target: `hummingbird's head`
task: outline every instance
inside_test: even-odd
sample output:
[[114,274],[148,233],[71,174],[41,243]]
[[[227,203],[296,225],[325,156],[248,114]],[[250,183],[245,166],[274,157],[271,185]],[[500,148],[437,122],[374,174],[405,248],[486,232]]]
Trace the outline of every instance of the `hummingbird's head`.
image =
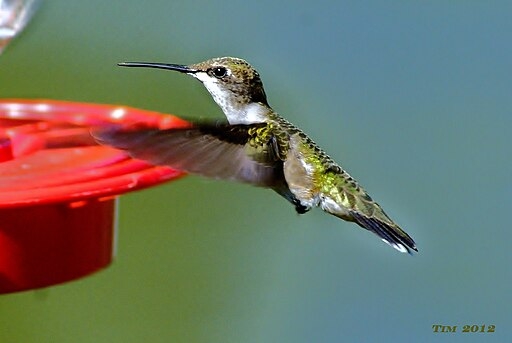
[[214,98],[218,96],[232,98],[241,103],[262,103],[267,105],[267,101],[262,82],[258,72],[248,63],[242,59],[230,57],[213,58],[206,61],[191,65],[190,68],[196,70],[192,75],[202,82]]
[[242,59],[231,57],[220,57],[211,59],[206,61],[190,65],[181,65],[160,63],[130,62],[120,63],[119,66],[157,68],[171,70],[191,75],[203,83],[216,102],[222,109],[231,124],[262,122],[268,105],[262,82],[258,72],[248,63]]

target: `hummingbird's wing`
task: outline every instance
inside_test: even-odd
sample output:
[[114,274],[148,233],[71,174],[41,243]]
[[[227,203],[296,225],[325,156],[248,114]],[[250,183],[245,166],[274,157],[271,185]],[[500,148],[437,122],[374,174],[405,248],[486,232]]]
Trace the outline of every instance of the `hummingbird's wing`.
[[[233,180],[260,186],[273,187],[280,176],[282,180],[282,161],[278,158],[279,154],[265,123],[246,125],[230,125],[226,123],[216,123],[214,124],[201,124],[195,127],[170,129],[129,129],[117,127],[95,130],[91,133],[99,143],[127,151],[130,156],[147,161],[155,165],[164,165],[187,172],[213,178]],[[259,143],[261,137],[266,137],[266,140]],[[262,136],[264,130],[267,134]]]

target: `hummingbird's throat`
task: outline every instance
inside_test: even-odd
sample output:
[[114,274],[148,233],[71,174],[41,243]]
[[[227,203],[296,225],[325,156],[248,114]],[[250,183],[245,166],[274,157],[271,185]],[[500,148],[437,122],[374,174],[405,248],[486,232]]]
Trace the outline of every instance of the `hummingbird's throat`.
[[247,97],[241,97],[229,90],[225,88],[223,84],[217,80],[212,78],[203,72],[198,72],[191,75],[201,81],[219,107],[220,107],[227,118],[230,124],[249,124],[265,122],[267,118],[266,114],[269,112],[269,107],[259,103],[247,102]]
[[215,101],[222,110],[228,120],[229,123],[233,125],[238,124],[249,124],[262,123],[267,121],[269,108],[259,103],[241,103],[234,101],[229,101],[228,98],[220,96],[217,94],[211,93]]

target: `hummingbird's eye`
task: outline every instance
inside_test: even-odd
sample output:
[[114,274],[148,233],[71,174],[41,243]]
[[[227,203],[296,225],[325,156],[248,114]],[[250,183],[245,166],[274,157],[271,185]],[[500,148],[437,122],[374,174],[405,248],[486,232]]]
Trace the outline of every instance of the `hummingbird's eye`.
[[221,78],[227,75],[227,69],[223,67],[214,67],[209,70],[211,74],[218,78]]

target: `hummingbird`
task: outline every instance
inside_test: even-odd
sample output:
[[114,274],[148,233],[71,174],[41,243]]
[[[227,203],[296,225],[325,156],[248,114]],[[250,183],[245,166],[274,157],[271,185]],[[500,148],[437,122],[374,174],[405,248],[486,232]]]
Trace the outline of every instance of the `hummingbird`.
[[198,122],[191,127],[166,129],[142,128],[132,130],[120,127],[104,128],[91,133],[99,143],[126,151],[132,157],[145,160],[154,165],[164,165],[190,173],[213,178],[231,180],[272,189],[291,203],[298,214],[304,214],[314,207],[319,207],[326,212],[346,221],[353,222],[377,235],[386,243],[398,251],[411,254],[417,250],[414,240],[400,228],[351,176],[300,129],[279,115],[269,105],[259,73],[245,60],[232,57],[220,57],[189,65],[140,62],[122,62],[118,66],[154,68],[174,71],[192,76],[203,84],[226,116],[227,122]]

